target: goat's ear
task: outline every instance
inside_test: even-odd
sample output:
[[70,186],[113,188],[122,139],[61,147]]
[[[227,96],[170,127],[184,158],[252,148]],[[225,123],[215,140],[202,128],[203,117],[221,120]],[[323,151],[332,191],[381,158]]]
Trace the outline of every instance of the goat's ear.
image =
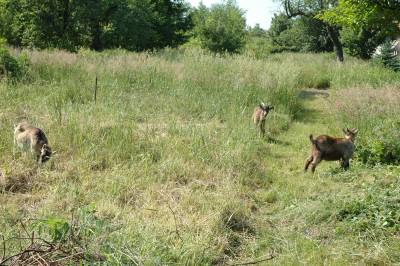
[[269,110],[273,110],[275,108],[273,106],[269,106]]
[[355,129],[352,129],[353,134],[357,134],[358,133],[358,129],[354,128]]

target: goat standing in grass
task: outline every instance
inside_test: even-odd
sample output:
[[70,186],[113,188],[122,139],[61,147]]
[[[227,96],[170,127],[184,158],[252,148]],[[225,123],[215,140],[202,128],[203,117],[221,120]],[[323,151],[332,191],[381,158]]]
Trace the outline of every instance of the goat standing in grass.
[[349,167],[349,161],[353,154],[355,147],[354,143],[358,130],[354,129],[350,130],[348,128],[343,130],[345,137],[343,138],[337,138],[326,135],[320,135],[315,140],[311,134],[310,136],[310,140],[312,144],[311,156],[306,160],[305,169],[306,172],[311,163],[311,171],[314,173],[316,167],[322,160],[331,161],[335,161],[339,160],[343,169],[347,170]]
[[265,132],[265,121],[266,117],[270,111],[274,109],[274,107],[261,103],[260,105],[256,107],[253,113],[253,116],[252,116],[255,126],[259,127],[260,131],[260,136],[263,136],[264,138]]
[[49,160],[52,154],[52,150],[48,144],[47,138],[43,131],[39,128],[31,126],[26,123],[20,123],[15,127],[14,134],[14,150],[17,145],[23,152],[30,151],[36,158],[37,162],[44,163]]

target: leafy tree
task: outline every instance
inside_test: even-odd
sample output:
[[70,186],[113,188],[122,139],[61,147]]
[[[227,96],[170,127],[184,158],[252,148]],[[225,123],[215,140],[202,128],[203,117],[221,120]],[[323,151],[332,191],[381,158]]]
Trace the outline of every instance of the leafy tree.
[[317,16],[328,23],[343,26],[342,35],[343,33],[343,41],[348,51],[352,55],[364,58],[369,58],[378,45],[382,43],[385,38],[389,36],[394,36],[399,33],[399,26],[400,2],[397,0],[339,0],[338,5],[330,9],[325,11]]
[[380,31],[375,31],[362,28],[358,30],[350,27],[344,27],[341,31],[341,38],[346,51],[346,52],[352,56],[357,57],[364,59],[370,59],[373,54],[378,46],[384,41],[385,35]]
[[224,52],[235,53],[239,52],[245,43],[245,33],[246,35],[245,27],[246,25],[243,11],[238,7],[235,1],[229,0],[220,4],[215,4],[210,9],[201,4],[194,12],[193,17],[195,30],[194,31],[195,36],[200,39],[201,44],[203,48],[206,48],[212,51],[221,53]]
[[0,0],[0,36],[4,36],[10,44],[18,46],[28,47],[47,48],[51,47],[75,50],[82,46],[97,50],[119,47],[131,50],[139,50],[156,48],[168,46],[175,46],[185,41],[185,33],[190,24],[188,13],[189,9],[183,0],[55,0]]
[[318,20],[313,18],[303,17],[292,19],[283,14],[274,15],[268,34],[272,41],[274,48],[273,46],[272,52],[290,51],[303,52],[317,52],[332,51],[332,44],[329,38],[323,23]]
[[323,24],[330,39],[333,45],[336,54],[337,60],[341,62],[344,61],[343,51],[343,47],[340,38],[339,27],[335,26],[335,25],[322,20],[319,17],[320,14],[328,10],[337,5],[337,0],[281,0],[283,4],[286,14],[290,18],[296,17],[298,16],[303,17],[314,18],[320,20]]
[[247,31],[250,36],[259,37],[266,37],[267,31],[260,27],[260,24],[257,23],[254,27],[249,27]]
[[330,24],[336,24],[350,27],[357,30],[361,28],[374,29],[380,29],[385,31],[388,35],[399,31],[398,27],[400,10],[400,1],[396,0],[339,0],[338,5],[329,10],[325,10],[319,17]]

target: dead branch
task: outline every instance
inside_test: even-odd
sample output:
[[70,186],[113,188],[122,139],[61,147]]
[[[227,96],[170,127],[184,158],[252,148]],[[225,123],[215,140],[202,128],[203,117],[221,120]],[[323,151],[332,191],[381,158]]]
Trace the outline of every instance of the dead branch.
[[175,213],[172,209],[168,203],[168,207],[173,215],[175,226],[175,232],[179,238],[179,239],[183,241],[183,240],[179,232],[178,228],[177,221]]
[[240,262],[229,264],[227,264],[231,266],[248,265],[253,265],[270,260],[274,259],[276,256],[273,254],[269,254],[269,255],[258,258],[256,260],[245,262]]
[[[11,237],[7,239],[2,235],[1,236],[3,243],[3,253],[0,261],[0,265],[53,265],[61,261],[67,261],[75,263],[78,263],[83,260],[98,261],[105,260],[105,257],[97,254],[85,254],[85,250],[75,238],[75,234],[71,231],[71,237],[67,243],[61,242],[54,242],[48,241],[42,238],[36,237],[35,231],[29,232],[23,222],[20,221],[21,226],[23,230],[22,230],[26,236],[21,236]],[[7,252],[6,249],[8,241],[19,241],[20,245],[20,251],[17,253],[6,257]],[[22,248],[22,242],[29,243],[25,248]],[[74,230],[73,226],[70,230]]]

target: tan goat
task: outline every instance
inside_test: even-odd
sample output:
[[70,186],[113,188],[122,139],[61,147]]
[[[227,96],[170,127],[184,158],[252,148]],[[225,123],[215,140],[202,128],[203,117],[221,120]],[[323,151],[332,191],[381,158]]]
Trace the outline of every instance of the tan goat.
[[253,122],[257,128],[258,126],[260,130],[260,137],[261,135],[264,136],[265,134],[265,121],[266,117],[270,111],[274,109],[274,107],[262,103],[254,109],[253,116],[252,115]]
[[310,157],[306,161],[305,168],[306,172],[311,163],[311,171],[314,173],[316,167],[322,160],[331,161],[340,161],[342,168],[346,170],[349,168],[349,161],[353,154],[355,147],[354,143],[358,130],[354,129],[350,130],[348,128],[343,130],[345,137],[343,138],[337,138],[326,135],[320,135],[315,140],[311,134],[310,136],[310,140],[312,144],[312,148]]
[[26,123],[20,123],[15,127],[14,134],[14,150],[17,145],[25,153],[29,151],[36,157],[37,162],[44,163],[49,160],[52,154],[52,150],[48,144],[47,138],[43,131],[39,128],[31,126]]

